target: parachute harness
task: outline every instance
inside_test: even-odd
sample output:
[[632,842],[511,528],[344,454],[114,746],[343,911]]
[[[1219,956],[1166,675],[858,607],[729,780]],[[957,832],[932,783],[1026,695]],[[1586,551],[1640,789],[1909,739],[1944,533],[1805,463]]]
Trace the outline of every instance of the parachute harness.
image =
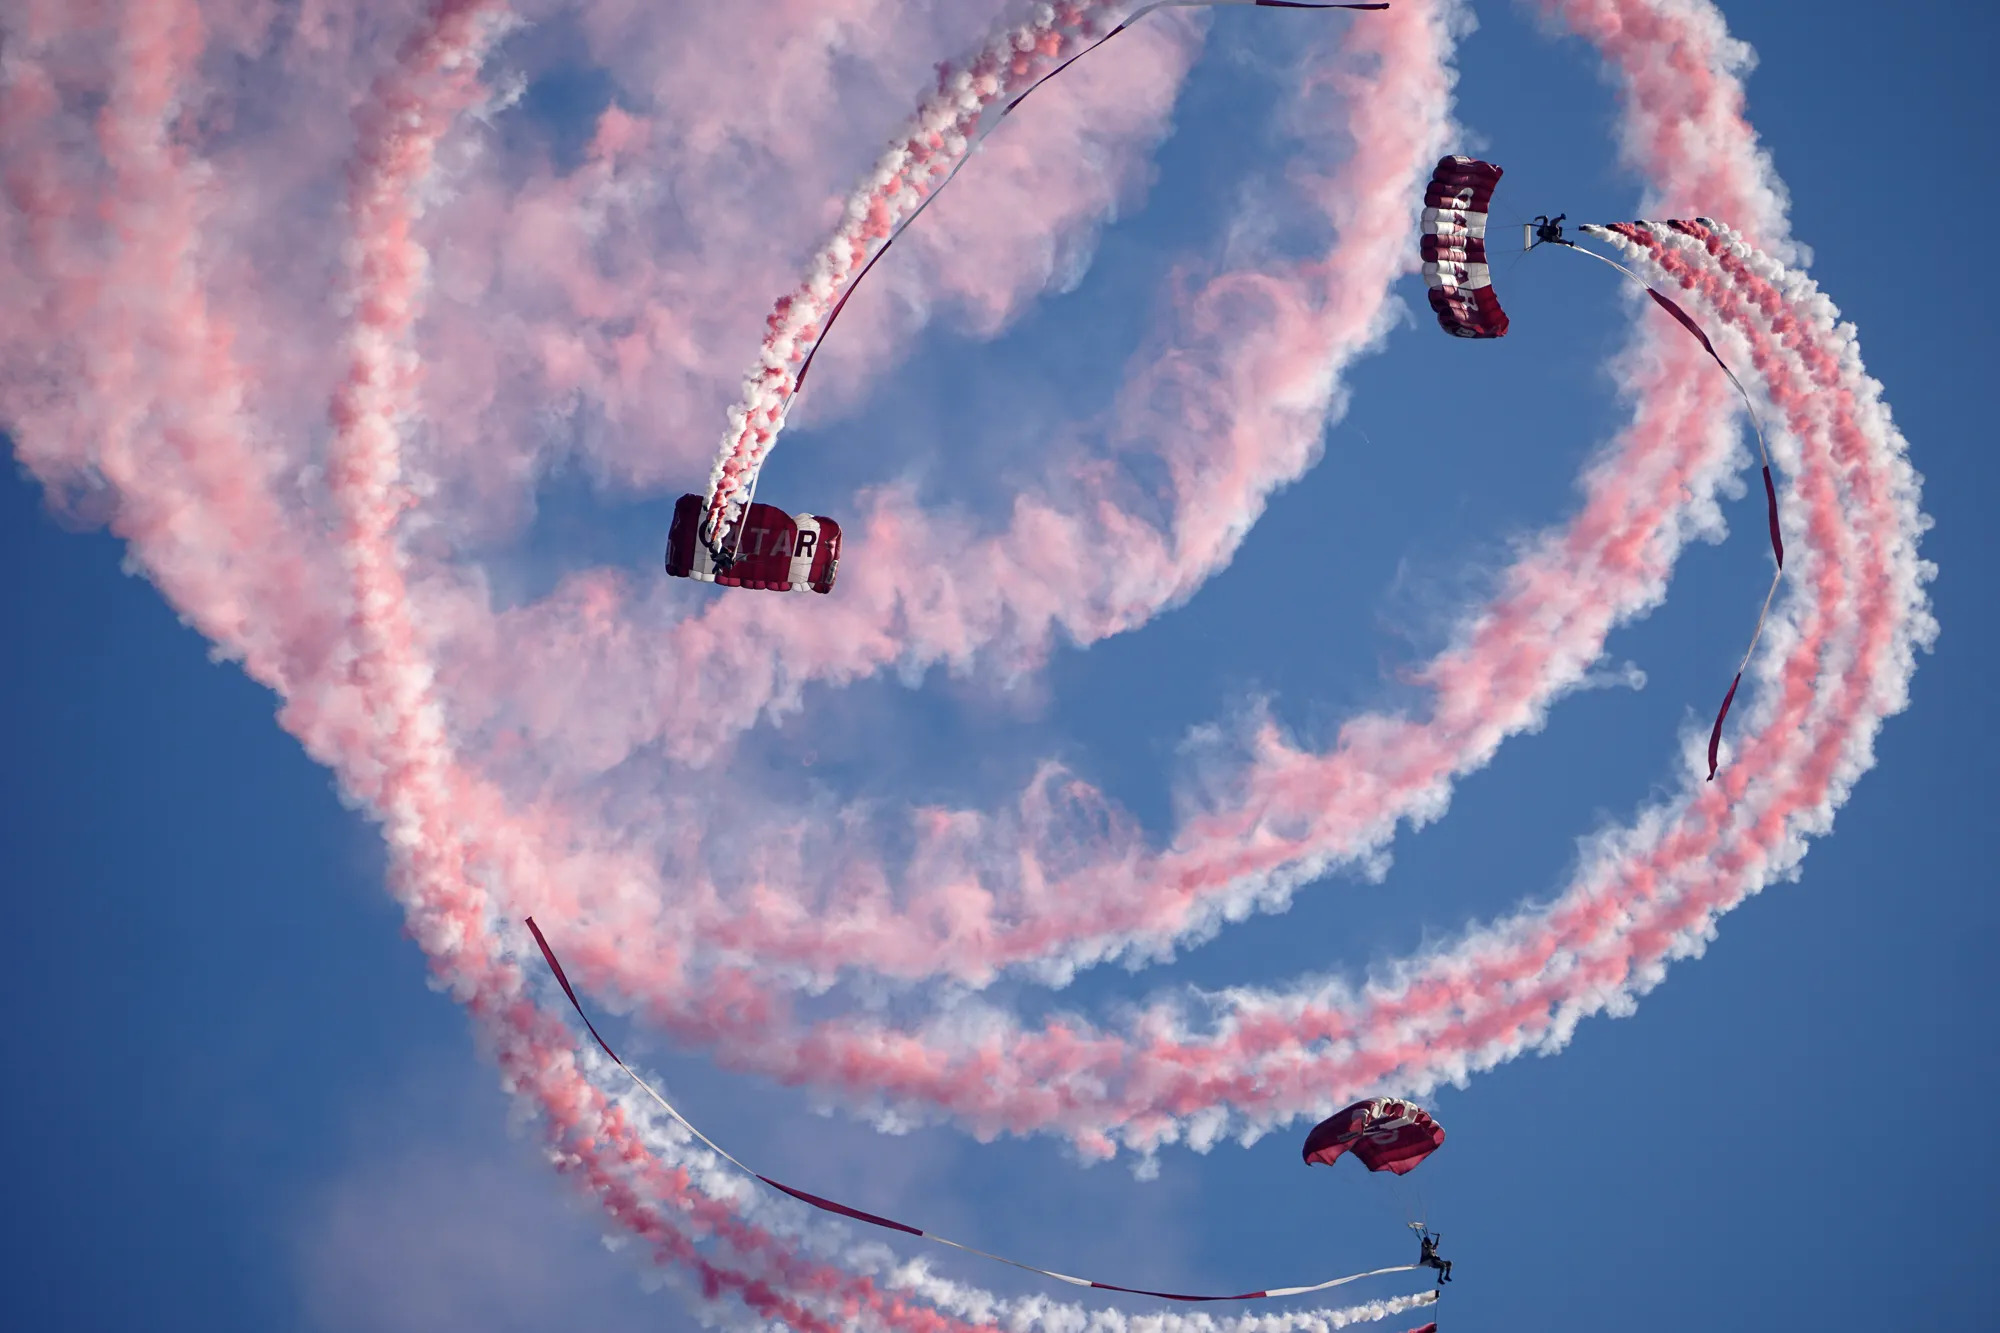
[[1550,243],[1576,248],[1574,244],[1563,236],[1561,224],[1566,218],[1567,214],[1558,214],[1553,218],[1543,215],[1537,215],[1532,224],[1533,242],[1527,248],[1531,250],[1544,243]]

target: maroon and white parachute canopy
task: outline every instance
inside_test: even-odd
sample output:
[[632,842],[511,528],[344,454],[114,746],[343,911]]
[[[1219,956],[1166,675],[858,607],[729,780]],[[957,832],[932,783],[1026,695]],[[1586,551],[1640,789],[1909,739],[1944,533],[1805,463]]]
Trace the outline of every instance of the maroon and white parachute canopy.
[[1506,335],[1510,323],[1492,288],[1486,246],[1489,204],[1503,170],[1498,166],[1465,156],[1455,155],[1441,158],[1426,189],[1422,219],[1421,254],[1430,303],[1443,330],[1463,338],[1497,338]]
[[808,591],[830,594],[836,577],[841,540],[841,527],[834,520],[803,513],[794,516],[767,504],[751,503],[738,526],[727,529],[719,549],[736,551],[736,558],[725,566],[718,562],[698,533],[706,504],[704,496],[688,493],[677,502],[665,552],[666,574],[730,586],[783,592]]
[[1446,1134],[1428,1112],[1413,1102],[1404,1099],[1378,1098],[1349,1106],[1319,1123],[1309,1132],[1301,1152],[1306,1165],[1332,1164],[1345,1154],[1351,1154],[1370,1171],[1387,1171],[1400,1176],[1416,1168],[1442,1145]]

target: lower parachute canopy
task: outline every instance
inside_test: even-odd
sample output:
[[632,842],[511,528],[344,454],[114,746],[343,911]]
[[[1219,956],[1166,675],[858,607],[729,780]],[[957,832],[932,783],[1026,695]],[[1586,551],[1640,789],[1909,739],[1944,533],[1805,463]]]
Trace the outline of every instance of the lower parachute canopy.
[[726,563],[716,559],[698,533],[707,506],[706,497],[689,493],[677,501],[665,555],[666,574],[729,586],[774,591],[831,593],[836,576],[841,540],[841,527],[832,519],[805,514],[792,515],[767,504],[751,503],[742,519],[723,534],[716,548],[735,557]]
[[1497,338],[1506,335],[1510,323],[1492,290],[1486,246],[1486,233],[1491,196],[1503,172],[1500,166],[1455,154],[1440,160],[1426,189],[1422,219],[1421,254],[1430,303],[1443,330],[1464,338]]
[[1422,1107],[1403,1099],[1379,1098],[1351,1105],[1316,1125],[1308,1134],[1301,1153],[1306,1164],[1332,1164],[1350,1151],[1369,1171],[1387,1171],[1400,1176],[1414,1169],[1443,1144],[1445,1132]]

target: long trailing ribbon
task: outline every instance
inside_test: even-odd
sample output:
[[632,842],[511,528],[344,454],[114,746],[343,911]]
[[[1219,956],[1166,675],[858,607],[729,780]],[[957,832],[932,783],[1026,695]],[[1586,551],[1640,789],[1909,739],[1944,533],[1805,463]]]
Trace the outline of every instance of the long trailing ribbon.
[[591,1022],[555,953],[531,916],[525,921],[560,987],[599,1048],[630,1078],[633,1083],[717,1156],[766,1185],[815,1208],[864,1223],[924,1239],[1075,1286],[1184,1302],[1242,1301],[1312,1294],[1370,1277],[1417,1270],[1420,1265],[1409,1264],[1382,1268],[1309,1285],[1276,1288],[1226,1295],[1184,1294],[1129,1287],[1086,1279],[1050,1270],[1002,1256],[792,1187],[752,1169],[711,1140],[614,1052]]
[[[1641,284],[1653,301],[1686,328],[1699,342],[1741,394],[1756,434],[1767,501],[1768,528],[1776,568],[1745,652],[1714,721],[1707,749],[1708,781],[1713,781],[1718,770],[1719,747],[1724,723],[1768,619],[1770,608],[1783,574],[1784,551],[1776,492],[1768,447],[1754,403],[1741,381],[1719,354],[1706,332],[1680,305],[1656,289],[1640,275],[1619,262],[1570,242],[1563,247],[1601,261]],[[1616,233],[1644,243],[1634,232],[1634,224],[1584,225],[1579,229],[1590,234]],[[1694,235],[1687,225],[1677,221],[1666,224]]]

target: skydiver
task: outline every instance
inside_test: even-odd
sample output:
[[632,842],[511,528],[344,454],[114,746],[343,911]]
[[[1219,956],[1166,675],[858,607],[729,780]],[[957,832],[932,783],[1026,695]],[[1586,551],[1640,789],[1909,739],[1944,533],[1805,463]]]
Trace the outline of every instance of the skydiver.
[[1451,1262],[1440,1257],[1437,1252],[1437,1246],[1441,1240],[1441,1235],[1425,1230],[1421,1233],[1421,1254],[1419,1266],[1434,1268],[1439,1272],[1438,1285],[1451,1281]]
[[1561,224],[1566,218],[1566,213],[1550,218],[1545,215],[1538,215],[1535,219],[1535,245],[1550,243],[1565,245],[1574,244],[1564,238]]

